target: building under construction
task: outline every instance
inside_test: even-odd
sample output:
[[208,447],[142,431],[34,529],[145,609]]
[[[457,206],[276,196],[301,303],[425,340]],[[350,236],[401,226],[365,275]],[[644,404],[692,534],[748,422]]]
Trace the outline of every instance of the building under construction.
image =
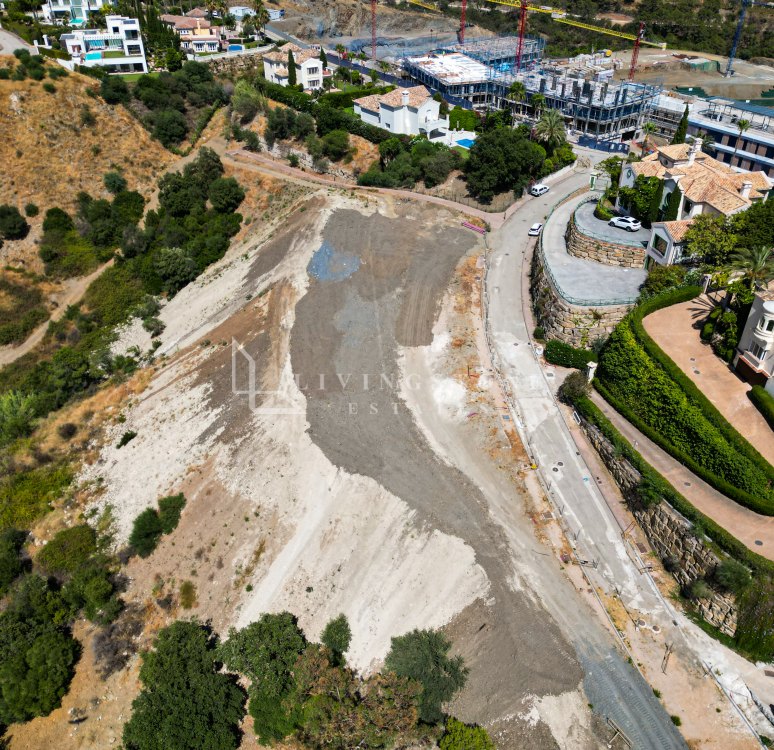
[[[536,115],[531,97],[538,94],[544,98],[540,100],[540,109],[556,109],[562,113],[569,128],[580,133],[611,141],[631,139],[646,119],[661,91],[661,85],[636,83],[631,81],[613,81],[614,63],[603,55],[595,56],[586,55],[569,61],[542,61],[543,40],[524,38],[520,69],[516,69],[516,45],[512,36],[468,41],[463,45],[450,45],[427,54],[402,58],[401,63],[409,78],[454,101],[463,100],[479,111],[508,108],[518,117],[529,119]],[[514,102],[509,95],[510,88],[516,80],[524,84],[526,95],[523,101]]]

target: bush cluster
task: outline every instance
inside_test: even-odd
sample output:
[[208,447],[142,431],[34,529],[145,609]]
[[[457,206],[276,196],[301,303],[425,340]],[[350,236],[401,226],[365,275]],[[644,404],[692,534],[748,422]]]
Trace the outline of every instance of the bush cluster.
[[129,544],[137,554],[144,558],[149,556],[155,549],[163,535],[172,533],[177,526],[186,501],[184,495],[181,493],[176,495],[160,498],[158,504],[158,510],[151,508],[146,509],[135,519],[129,540]]
[[695,473],[724,494],[752,510],[768,515],[774,515],[774,470],[725,419],[681,370],[662,352],[645,331],[641,321],[644,316],[662,307],[694,298],[700,291],[695,286],[667,292],[640,305],[617,326],[603,350],[597,375],[598,387],[617,409],[642,431]]
[[[24,341],[33,329],[48,318],[48,314],[42,292],[35,285],[18,283],[3,275],[0,279],[0,292],[7,303],[0,306],[0,345],[7,345]],[[0,434],[3,429],[0,425]]]
[[584,370],[587,364],[597,359],[597,355],[594,351],[583,349],[577,349],[566,343],[558,340],[550,340],[546,345],[544,353],[544,357],[549,363],[565,367]]
[[422,138],[416,138],[408,147],[396,136],[382,142],[379,146],[380,160],[372,165],[367,172],[360,175],[358,184],[370,186],[391,187],[412,187],[421,179],[427,187],[433,187],[444,182],[452,171],[461,167],[462,161],[459,154],[444,144],[432,143]]
[[766,420],[771,428],[774,429],[774,398],[763,386],[757,385],[747,392],[748,397]]

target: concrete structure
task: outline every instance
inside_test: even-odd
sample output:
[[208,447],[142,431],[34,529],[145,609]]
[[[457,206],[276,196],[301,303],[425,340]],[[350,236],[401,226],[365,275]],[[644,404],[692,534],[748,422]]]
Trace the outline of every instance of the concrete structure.
[[440,103],[434,100],[424,86],[418,86],[411,88],[399,88],[383,95],[371,95],[354,100],[354,112],[364,122],[398,134],[418,135],[423,134],[432,137],[444,136],[449,129],[449,119],[439,117]]
[[195,53],[216,52],[220,49],[220,39],[217,32],[212,26],[211,22],[206,19],[175,15],[165,14],[160,16],[160,20],[176,32],[180,38],[182,51]]
[[733,364],[738,373],[750,383],[763,385],[774,396],[774,326],[774,295],[767,291],[756,296],[740,338]]
[[[499,48],[493,40],[490,48],[481,45],[480,49],[465,44],[418,56],[404,58],[401,62],[406,73],[414,80],[452,100],[463,99],[478,110],[510,108],[516,117],[536,118],[538,109],[555,109],[561,112],[569,129],[606,140],[629,140],[635,137],[660,92],[660,86],[637,83],[612,81],[613,66],[602,59],[589,56],[565,63],[540,63],[541,45],[535,45],[532,61],[524,64],[519,72],[514,71],[514,50],[510,48],[510,58],[495,53]],[[510,85],[518,81],[525,86],[527,94],[525,102],[513,102],[509,94]],[[543,97],[539,105],[531,103],[536,95]]]
[[[648,265],[653,262],[663,265],[678,262],[683,256],[682,244],[691,220],[700,214],[730,216],[745,210],[758,201],[765,201],[774,184],[762,171],[744,172],[736,170],[704,153],[702,139],[697,138],[691,143],[658,147],[656,152],[645,157],[639,162],[624,165],[619,182],[621,188],[632,188],[638,176],[655,177],[664,182],[661,210],[665,208],[673,191],[679,189],[681,194],[676,219],[668,222],[653,222],[653,231],[648,248]],[[616,205],[621,211],[625,208],[620,193]]]
[[[698,100],[690,110],[688,122],[688,134],[700,136],[706,133],[713,139],[714,158],[726,164],[750,171],[760,170],[770,177],[774,178],[774,108],[767,107],[719,98],[706,100]],[[741,134],[736,124],[745,119],[751,126]]]
[[100,67],[112,74],[139,73],[148,73],[148,68],[138,19],[117,16],[106,16],[106,29],[89,29],[79,30],[60,36],[60,44],[71,56],[73,64],[88,67]]
[[332,71],[321,64],[319,49],[304,49],[291,43],[285,45],[276,51],[267,53],[263,56],[265,77],[272,82],[284,86],[289,86],[289,73],[288,68],[289,52],[293,53],[296,75],[296,82],[306,90],[314,90],[322,88],[324,79],[333,75]]
[[655,134],[671,141],[677,129],[687,106],[690,108],[691,101],[687,98],[673,92],[662,92],[655,100],[652,108],[648,116],[648,121],[653,123],[657,129]]
[[81,26],[87,23],[91,13],[98,11],[105,7],[110,7],[110,3],[102,0],[49,0],[41,6],[41,14],[44,21],[54,24],[61,23],[73,26]]

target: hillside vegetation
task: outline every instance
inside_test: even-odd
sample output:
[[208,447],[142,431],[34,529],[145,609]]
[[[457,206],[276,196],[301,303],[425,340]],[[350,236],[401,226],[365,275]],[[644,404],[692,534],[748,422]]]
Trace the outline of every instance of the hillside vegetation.
[[[67,210],[75,210],[78,191],[84,191],[99,199],[109,194],[102,183],[102,175],[119,168],[131,189],[146,195],[153,190],[160,171],[176,158],[157,141],[123,108],[107,105],[96,93],[100,83],[79,73],[56,79],[54,93],[45,90],[46,82],[28,78],[22,81],[0,79],[0,161],[0,202],[18,206],[33,202],[43,207],[57,206]],[[0,68],[15,67],[18,61],[14,57],[0,56]],[[59,67],[56,63],[46,62],[45,67]]]

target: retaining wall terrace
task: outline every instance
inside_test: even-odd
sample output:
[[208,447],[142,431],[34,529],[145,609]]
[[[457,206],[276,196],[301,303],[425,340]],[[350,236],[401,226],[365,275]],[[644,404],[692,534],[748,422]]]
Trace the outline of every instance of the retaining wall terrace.
[[599,239],[584,233],[577,223],[573,214],[568,225],[565,237],[568,253],[573,256],[609,265],[636,268],[643,268],[647,251],[644,247],[611,242]]
[[[685,588],[698,579],[711,575],[722,561],[701,539],[695,532],[693,525],[665,501],[654,506],[644,507],[638,502],[635,490],[641,479],[640,473],[624,458],[619,455],[615,448],[596,426],[581,417],[581,427],[609,470],[654,550],[663,561],[669,561],[670,572],[680,585]],[[737,607],[734,597],[727,593],[713,591],[712,597],[696,601],[697,608],[703,619],[733,638],[737,623]]]

